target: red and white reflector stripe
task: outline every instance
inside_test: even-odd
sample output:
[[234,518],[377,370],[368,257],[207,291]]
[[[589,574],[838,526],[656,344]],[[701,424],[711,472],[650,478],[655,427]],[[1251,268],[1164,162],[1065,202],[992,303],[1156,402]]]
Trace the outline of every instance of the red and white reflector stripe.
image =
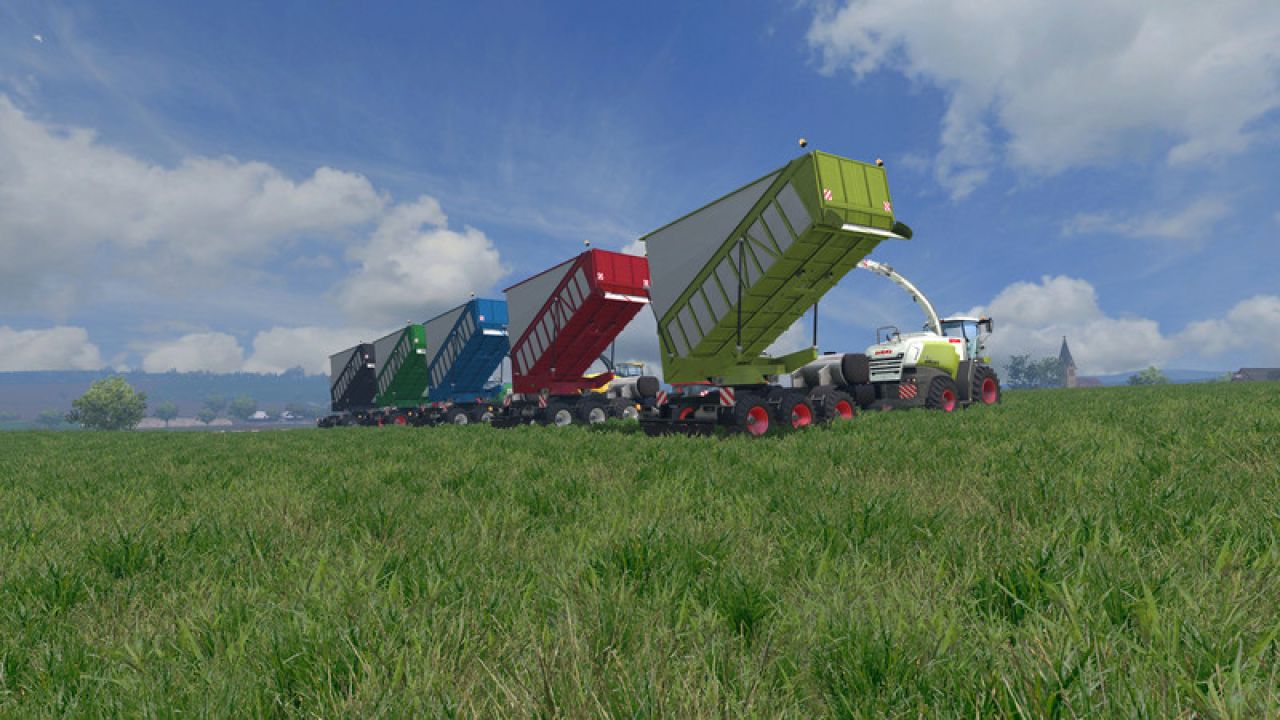
[[660,407],[666,404],[668,400],[668,394],[664,391],[658,391],[656,398],[656,405]]
[[512,400],[512,395],[510,394],[504,395],[503,404],[504,407],[510,407]]
[[913,381],[908,383],[903,383],[899,385],[899,399],[914,399],[917,395],[918,390],[916,385]]
[[719,405],[724,406],[731,407],[735,405],[736,401],[735,396],[735,391],[731,388],[726,387],[719,390]]
[[831,190],[825,187],[822,192],[823,198],[826,201],[833,201],[833,194]]
[[543,408],[547,407],[547,396],[544,394],[539,394],[538,399],[538,407]]

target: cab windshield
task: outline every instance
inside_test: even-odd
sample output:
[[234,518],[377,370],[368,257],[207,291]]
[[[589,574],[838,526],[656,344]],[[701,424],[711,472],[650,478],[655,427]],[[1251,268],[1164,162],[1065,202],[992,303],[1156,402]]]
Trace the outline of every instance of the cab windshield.
[[956,321],[952,322],[947,322],[942,324],[943,334],[948,337],[962,338],[966,339],[976,336],[976,332],[968,326],[975,324],[962,321]]

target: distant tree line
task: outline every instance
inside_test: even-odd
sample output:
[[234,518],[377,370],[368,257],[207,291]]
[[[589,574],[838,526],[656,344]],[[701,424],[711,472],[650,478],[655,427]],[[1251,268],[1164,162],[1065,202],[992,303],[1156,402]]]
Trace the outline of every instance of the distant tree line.
[[1045,357],[1034,361],[1029,354],[1011,356],[1005,367],[1005,374],[1001,379],[1003,385],[1010,388],[1025,389],[1063,387],[1065,383],[1065,369],[1058,357]]

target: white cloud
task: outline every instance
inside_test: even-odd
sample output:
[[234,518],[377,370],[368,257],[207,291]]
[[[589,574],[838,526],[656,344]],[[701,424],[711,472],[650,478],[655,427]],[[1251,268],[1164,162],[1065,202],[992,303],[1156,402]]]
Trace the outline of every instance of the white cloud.
[[1258,295],[1235,304],[1223,317],[1192,322],[1179,332],[1163,333],[1153,319],[1109,315],[1101,309],[1094,287],[1086,279],[1044,276],[1038,283],[1019,282],[1006,287],[987,305],[971,309],[968,314],[988,314],[995,320],[995,329],[988,344],[990,352],[1001,360],[1011,354],[1030,354],[1034,357],[1056,356],[1065,335],[1081,375],[1122,373],[1152,365],[1166,366],[1171,362],[1191,363],[1251,362],[1267,365],[1280,364],[1280,296]]
[[85,328],[61,326],[37,330],[15,330],[7,326],[0,326],[0,371],[61,370],[90,370],[102,368],[104,364],[98,347],[89,340],[88,334]]
[[[622,247],[621,252],[626,254],[638,256],[647,256],[647,249],[645,244],[641,239],[637,238],[632,240]],[[1280,218],[1280,214],[1276,217]]]
[[941,89],[948,99],[934,172],[960,198],[984,182],[990,164],[1003,158],[1019,169],[1046,174],[1164,149],[1168,163],[1190,163],[1245,150],[1261,130],[1255,124],[1280,105],[1280,4],[1267,0],[1225,0],[1221,2],[1116,3],[1109,0],[1083,0],[1067,3],[1029,3],[1007,0],[976,3],[963,0],[851,0],[837,8],[822,5],[809,31],[809,43],[823,54],[827,71],[848,67],[858,76],[887,69]]
[[361,342],[372,341],[388,332],[349,328],[331,328],[310,326],[289,328],[277,327],[257,333],[252,342],[252,353],[244,364],[244,371],[264,373],[280,373],[295,367],[301,367],[306,373],[326,375],[330,372],[328,356]]
[[1280,297],[1269,295],[1258,295],[1240,302],[1230,309],[1223,318],[1192,322],[1179,336],[1179,342],[1190,351],[1209,357],[1221,355],[1228,352],[1247,351],[1252,360],[1270,365],[1280,365]]
[[322,167],[299,183],[268,164],[224,158],[192,157],[171,168],[149,163],[98,142],[92,132],[79,129],[57,130],[32,120],[0,94],[0,232],[0,298],[9,303],[64,311],[75,302],[76,291],[106,272],[140,272],[167,279],[170,285],[246,262],[262,262],[301,234],[332,234],[368,222],[383,211],[386,201],[363,176]]
[[142,365],[143,371],[160,373],[175,370],[181,372],[205,371],[219,373],[240,371],[244,363],[244,353],[236,338],[228,334],[217,332],[187,334],[172,341],[153,346],[143,357]]
[[1108,213],[1084,213],[1076,215],[1063,229],[1064,235],[1109,234],[1140,238],[1149,238],[1181,241],[1193,244],[1200,244],[1212,237],[1214,225],[1230,214],[1230,207],[1219,198],[1202,198],[1192,202],[1179,211],[1168,213],[1150,213],[1133,218],[1124,218]]
[[998,356],[1029,353],[1034,357],[1057,356],[1064,335],[1067,339],[1080,374],[1110,374],[1156,365],[1163,365],[1179,352],[1177,345],[1161,334],[1158,324],[1150,319],[1108,316],[1099,306],[1096,291],[1087,280],[1063,276],[1044,276],[1039,283],[1018,282],[1004,289],[987,306],[975,308],[969,314],[992,316],[996,326],[988,346],[991,353]]
[[387,213],[367,243],[349,250],[348,257],[359,262],[360,268],[343,283],[338,293],[339,303],[350,317],[376,324],[396,324],[410,320],[419,321],[466,300],[470,292],[485,293],[507,270],[489,239],[481,231],[468,227],[459,232],[448,228],[447,217],[434,197],[423,196],[415,202],[398,205]]

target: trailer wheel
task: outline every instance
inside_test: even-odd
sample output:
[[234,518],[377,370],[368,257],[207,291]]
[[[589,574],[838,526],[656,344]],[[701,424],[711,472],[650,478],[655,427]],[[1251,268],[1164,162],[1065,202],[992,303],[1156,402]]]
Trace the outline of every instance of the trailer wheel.
[[562,401],[553,401],[548,403],[544,411],[544,424],[553,425],[560,427],[568,426],[573,423],[575,419],[574,407],[569,403]]
[[769,407],[763,398],[751,393],[739,393],[733,411],[734,427],[740,431],[756,437],[763,436],[769,433],[772,425]]
[[456,425],[466,425],[470,423],[471,419],[466,409],[457,407],[451,407],[444,413],[444,422]]
[[396,414],[392,419],[393,424],[399,426],[403,426],[408,425],[408,419],[406,415],[402,414]]
[[837,390],[829,394],[826,398],[826,405],[823,409],[823,414],[827,421],[852,420],[856,414],[857,405],[852,397],[846,392]]
[[486,407],[479,407],[472,410],[470,414],[470,418],[472,422],[486,424],[491,424],[494,417],[494,412],[490,409]]
[[639,413],[633,400],[626,398],[615,398],[613,402],[614,415],[628,421],[634,420],[638,420]]
[[592,398],[580,402],[578,417],[583,424],[592,425],[604,423],[609,417],[606,403],[604,401]]
[[954,411],[958,403],[956,384],[953,379],[945,375],[940,375],[933,378],[930,382],[925,402],[925,407],[950,412]]
[[777,412],[777,418],[781,426],[796,429],[814,424],[815,418],[814,408],[803,392],[792,390],[780,393]]
[[1001,390],[998,377],[994,370],[984,365],[979,365],[974,368],[972,388],[970,397],[971,401],[980,402],[986,405],[991,405],[999,403],[1001,398]]

